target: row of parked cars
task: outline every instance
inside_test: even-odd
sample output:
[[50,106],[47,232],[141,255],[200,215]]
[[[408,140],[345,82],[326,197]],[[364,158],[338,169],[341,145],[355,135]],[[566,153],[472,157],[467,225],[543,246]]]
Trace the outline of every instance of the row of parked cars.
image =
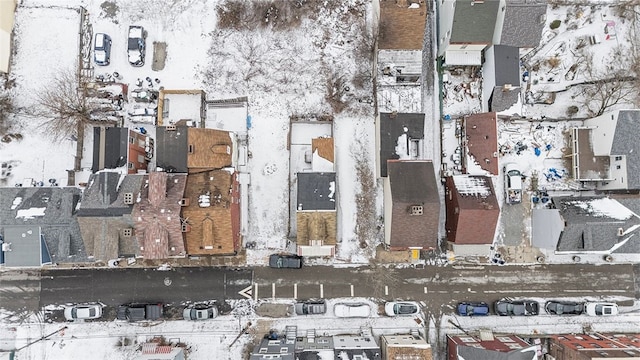
[[[127,54],[129,63],[133,66],[139,67],[144,65],[145,59],[146,39],[146,33],[142,26],[129,26],[127,45]],[[111,37],[104,33],[96,33],[94,39],[94,61],[96,65],[102,66],[106,66],[110,64],[111,49],[112,41]]]
[[[545,303],[545,310],[548,314],[557,315],[577,315],[586,314],[592,316],[606,316],[618,314],[618,306],[614,303],[587,302],[589,303],[580,302],[558,301],[553,300]],[[530,316],[539,314],[539,306],[538,302],[531,300],[522,300],[502,299],[494,303],[493,307],[495,314],[502,316]],[[458,314],[464,316],[482,316],[490,314],[490,306],[484,302],[460,302],[457,307]]]
[[[341,303],[336,303],[333,307],[333,312],[336,317],[347,318],[361,317],[364,318],[371,316],[372,310],[369,304],[357,302],[345,302]],[[392,317],[399,316],[409,316],[417,314],[420,310],[419,304],[415,302],[405,301],[387,302],[385,305],[385,314]],[[297,315],[308,315],[325,314],[327,311],[327,302],[323,299],[317,300],[309,300],[296,303],[294,308]]]
[[[163,303],[132,303],[118,306],[116,319],[132,322],[147,320],[157,320],[163,317],[164,311]],[[103,304],[79,304],[71,306],[65,308],[64,315],[67,321],[83,320],[100,319],[103,315]],[[202,320],[211,319],[217,317],[219,313],[217,306],[212,304],[197,304],[185,307],[183,311],[183,318],[186,320]]]

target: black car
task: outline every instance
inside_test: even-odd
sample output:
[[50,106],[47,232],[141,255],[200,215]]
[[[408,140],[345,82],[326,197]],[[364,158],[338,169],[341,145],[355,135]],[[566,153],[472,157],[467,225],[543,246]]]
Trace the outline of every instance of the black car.
[[294,308],[297,315],[325,314],[327,309],[325,300],[308,300],[303,302],[299,302],[294,305]]
[[119,306],[117,310],[117,320],[126,320],[130,322],[133,322],[145,320],[156,320],[161,318],[163,313],[163,305],[160,303],[132,303]]
[[143,27],[139,26],[130,26],[128,34],[128,49],[127,47],[128,60],[131,65],[138,67],[143,66],[145,61],[145,49],[146,45],[145,40],[145,33]]
[[272,254],[269,259],[269,266],[272,268],[302,268],[302,257],[297,255],[287,254]]
[[536,301],[528,300],[518,300],[502,299],[494,303],[494,309],[496,314],[503,316],[525,316],[538,315],[539,311],[539,305]]
[[548,301],[545,305],[545,309],[547,313],[557,315],[579,315],[584,313],[585,309],[584,303],[576,302]]

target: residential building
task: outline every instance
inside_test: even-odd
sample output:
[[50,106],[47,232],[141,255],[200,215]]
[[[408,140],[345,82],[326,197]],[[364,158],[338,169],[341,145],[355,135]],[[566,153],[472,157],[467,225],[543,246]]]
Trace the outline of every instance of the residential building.
[[376,158],[376,173],[377,177],[387,178],[387,160],[422,160],[423,156],[425,115],[421,113],[393,113],[380,113],[376,123],[376,147],[379,152]]
[[311,329],[307,331],[306,336],[296,337],[295,352],[296,360],[309,360],[332,359],[334,358],[334,353],[333,336],[317,336],[315,330]]
[[182,221],[187,255],[235,255],[241,247],[240,230],[239,186],[236,172],[232,168],[227,169],[211,170],[188,174],[184,195],[180,202],[182,209]]
[[144,175],[126,175],[113,171],[101,171],[90,176],[87,188],[84,190],[77,215],[77,219],[87,256],[97,261],[107,261],[126,256],[137,256],[139,247],[138,243],[139,239],[134,229],[135,222],[132,214],[135,202],[144,186],[148,186]]
[[176,125],[180,122],[187,122],[196,127],[202,127],[206,118],[206,94],[203,90],[191,89],[161,89],[158,94],[157,125],[159,126],[168,125],[166,126]]
[[488,255],[495,236],[500,210],[491,178],[483,176],[461,175],[447,177],[445,181],[445,189],[446,219],[445,226],[449,248],[457,255]]
[[424,41],[427,12],[427,3],[422,0],[379,0],[379,16],[377,52],[377,59],[379,71],[379,85],[421,85],[422,75],[422,49]]
[[303,256],[333,256],[335,252],[337,227],[336,184],[336,173],[306,172],[299,172],[297,176],[297,200],[296,219],[297,231],[296,235],[297,243],[297,254]]
[[507,0],[503,22],[500,31],[500,36],[497,44],[520,48],[526,52],[540,45],[542,33],[546,20],[547,0]]
[[361,335],[333,335],[334,353],[334,358],[344,360],[357,360],[362,359],[377,360],[381,360],[381,350],[375,339],[371,334],[370,331],[364,331]]
[[139,355],[135,356],[134,360],[185,360],[185,353],[182,347],[167,345],[162,345],[156,342],[148,342],[142,344]]
[[130,174],[143,173],[147,171],[147,167],[150,160],[153,156],[154,148],[154,141],[147,135],[127,128],[115,127],[94,127],[93,160],[92,171],[95,172],[105,169],[116,169],[126,166],[126,173]]
[[384,199],[385,243],[390,250],[412,250],[412,258],[418,259],[420,249],[439,249],[438,231],[440,215],[440,198],[438,192],[434,166],[432,161],[418,160],[388,160],[387,165],[387,178],[384,182]]
[[[475,175],[499,175],[498,159],[497,124],[496,113],[481,113],[467,116],[464,118],[465,123],[464,127],[465,135],[463,142],[463,152],[460,157],[463,162],[463,170],[467,173],[471,173]],[[475,162],[471,164],[467,163],[468,159]]]
[[584,121],[582,126],[571,128],[571,174],[573,178],[589,188],[594,188],[600,190],[640,190],[640,158],[634,155],[640,151],[640,144],[637,140],[640,130],[640,110],[616,110]]
[[132,215],[139,247],[136,253],[146,259],[164,259],[170,257],[182,257],[186,255],[183,233],[186,231],[181,215],[182,205],[187,178],[187,174],[174,174],[163,172],[152,172],[145,176],[145,184],[135,200]]
[[412,331],[412,334],[385,335],[381,335],[380,337],[382,360],[429,360],[433,359],[431,346],[423,337],[419,335],[418,331]]
[[272,332],[261,339],[259,344],[255,346],[253,351],[250,355],[249,360],[264,360],[269,359],[292,360],[296,360],[295,354],[297,333],[297,326],[286,326],[285,336],[281,336],[276,332]]
[[489,332],[483,332],[477,336],[472,334],[461,336],[447,335],[447,355],[448,360],[475,360],[479,359],[522,360],[536,360],[538,359],[536,346],[531,345],[515,335],[494,335]]
[[585,360],[608,359],[640,359],[640,334],[608,334],[594,333],[592,334],[573,334],[551,335],[549,342],[549,355],[556,360]]
[[77,206],[80,200],[80,189],[73,187],[10,187],[0,188],[0,236],[3,242],[0,259],[6,267],[40,266],[49,263],[62,263],[90,261],[85,251],[76,217]]
[[1,0],[0,5],[0,74],[5,74],[9,73],[10,57],[12,53],[12,41],[11,34],[12,34],[15,17],[15,11],[17,3],[17,0]]
[[517,103],[520,98],[520,83],[521,79],[520,64],[520,56],[518,47],[502,45],[494,45],[487,48],[484,55],[485,61],[483,65],[482,98],[482,107],[484,112],[499,112],[507,110]]

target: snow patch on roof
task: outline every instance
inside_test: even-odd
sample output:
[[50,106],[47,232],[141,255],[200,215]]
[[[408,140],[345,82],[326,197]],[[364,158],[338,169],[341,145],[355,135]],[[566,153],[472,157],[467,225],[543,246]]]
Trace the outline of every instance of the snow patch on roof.
[[472,177],[462,175],[464,176],[453,176],[454,183],[457,190],[461,195],[466,195],[486,197],[491,195],[491,188],[486,182],[488,178],[484,177]]
[[616,200],[608,198],[603,198],[599,199],[596,199],[584,201],[573,201],[569,203],[589,212],[594,216],[599,217],[607,217],[619,220],[626,220],[637,215]]
[[407,143],[408,145],[408,136],[406,132],[407,128],[405,126],[405,133],[404,133],[398,137],[396,144],[395,151],[397,155],[398,155],[400,160],[405,160],[410,159],[408,148]]
[[41,217],[45,215],[46,206],[41,208],[33,208],[18,210],[17,212],[16,219],[23,218],[25,219],[23,220],[33,219],[36,217]]

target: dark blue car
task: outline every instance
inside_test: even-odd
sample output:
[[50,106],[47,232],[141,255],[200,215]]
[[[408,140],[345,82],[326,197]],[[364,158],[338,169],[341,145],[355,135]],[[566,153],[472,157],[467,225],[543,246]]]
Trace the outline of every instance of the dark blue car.
[[484,316],[489,315],[490,309],[488,304],[484,302],[460,302],[457,307],[458,314],[464,316]]

